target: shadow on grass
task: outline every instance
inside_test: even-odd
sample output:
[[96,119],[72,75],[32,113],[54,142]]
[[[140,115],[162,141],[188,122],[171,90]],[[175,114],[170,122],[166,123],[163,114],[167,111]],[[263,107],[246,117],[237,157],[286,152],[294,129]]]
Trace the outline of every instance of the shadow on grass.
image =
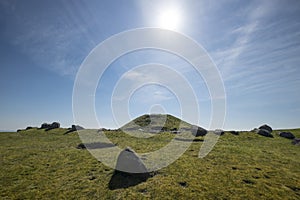
[[154,175],[152,175],[149,173],[129,173],[116,170],[112,176],[108,186],[110,190],[120,189],[122,188],[126,188],[137,185],[143,182],[147,181],[147,179]]
[[202,142],[205,140],[203,139],[197,138],[193,139],[189,139],[179,138],[175,138],[175,140],[189,142]]
[[89,143],[85,144],[81,143],[76,147],[79,149],[87,149],[85,148],[92,149],[99,149],[104,148],[115,147],[115,145],[110,143],[105,143],[97,142],[95,143]]

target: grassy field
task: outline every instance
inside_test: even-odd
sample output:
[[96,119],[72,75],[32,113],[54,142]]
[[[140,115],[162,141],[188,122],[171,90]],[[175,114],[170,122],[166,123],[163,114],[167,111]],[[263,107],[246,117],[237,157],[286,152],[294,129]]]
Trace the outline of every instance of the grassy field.
[[[203,159],[198,159],[198,153],[202,143],[200,138],[197,142],[193,142],[189,149],[174,163],[158,171],[156,175],[137,185],[128,188],[110,189],[108,186],[115,171],[96,160],[87,150],[75,148],[81,142],[76,132],[65,135],[66,129],[55,129],[48,131],[32,129],[15,133],[0,133],[0,199],[300,199],[300,146],[291,145],[291,140],[279,137],[276,133],[280,130],[273,132],[274,138],[267,138],[251,132],[243,132],[237,136],[226,132],[219,140],[214,149]],[[108,131],[107,136],[121,147],[131,146],[137,153],[162,147],[171,140],[174,135],[167,133],[162,133],[150,138],[135,138],[117,131]],[[300,138],[300,129],[291,131]]]

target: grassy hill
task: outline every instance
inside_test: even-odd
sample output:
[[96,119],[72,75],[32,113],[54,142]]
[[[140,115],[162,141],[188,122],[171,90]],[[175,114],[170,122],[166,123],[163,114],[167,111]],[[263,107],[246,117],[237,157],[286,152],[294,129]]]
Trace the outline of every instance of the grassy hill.
[[[293,146],[290,140],[278,136],[279,129],[273,132],[274,138],[267,138],[251,132],[243,132],[238,135],[234,135],[227,132],[221,137],[212,151],[203,159],[198,159],[198,153],[202,143],[200,139],[192,143],[188,150],[177,160],[169,166],[158,171],[156,175],[141,183],[131,187],[118,189],[109,189],[109,184],[112,178],[114,170],[104,165],[91,156],[87,150],[75,148],[81,142],[76,132],[65,135],[66,129],[55,129],[48,131],[33,129],[14,133],[0,133],[0,151],[1,155],[0,162],[0,199],[106,199],[300,199],[300,146]],[[136,152],[146,152],[160,148],[167,144],[175,135],[165,132],[150,138],[136,138],[117,130],[105,132],[111,141],[121,147],[131,146]],[[290,130],[298,137],[300,137],[300,129]],[[167,122],[167,127],[173,127],[175,120]]]
[[154,114],[148,115],[150,114],[146,114],[139,117],[124,125],[121,129],[130,130],[135,130],[142,129],[149,130],[152,128],[160,128],[163,130],[169,131],[173,129],[178,129],[181,124],[181,127],[191,127],[192,125],[173,116],[172,115]]

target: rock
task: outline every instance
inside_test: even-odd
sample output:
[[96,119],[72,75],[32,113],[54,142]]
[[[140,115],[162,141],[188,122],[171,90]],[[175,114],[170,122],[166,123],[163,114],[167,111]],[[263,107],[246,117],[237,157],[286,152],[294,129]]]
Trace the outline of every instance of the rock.
[[17,132],[23,131],[22,130],[22,129],[18,129]]
[[237,131],[230,131],[231,134],[235,135],[239,135],[239,132]]
[[281,132],[280,131],[279,136],[282,137],[289,139],[293,139],[296,137],[290,132]]
[[71,129],[72,131],[83,130],[84,128],[78,125],[72,125]]
[[116,168],[112,177],[109,183],[109,189],[113,190],[116,189],[122,188],[126,188],[137,185],[145,181],[152,176],[147,170],[145,166],[142,161],[134,151],[128,147],[127,146],[119,155],[117,161]]
[[192,130],[192,134],[197,137],[198,136],[205,136],[207,134],[207,130],[206,130],[203,128],[196,126],[197,127],[193,127]]
[[60,128],[60,123],[56,122],[54,122],[51,124],[50,125],[47,129],[46,127],[46,131],[52,130],[53,129]]
[[56,122],[53,122],[51,125],[52,130],[53,129],[58,128],[60,128],[60,123]]
[[30,126],[28,126],[28,128],[27,126],[25,130],[28,130],[34,128]]
[[76,148],[79,149],[86,149],[85,145],[83,143],[79,143],[81,144],[78,144]]
[[273,136],[268,130],[264,129],[259,129],[257,133],[257,134],[267,137],[272,137],[273,139]]
[[216,129],[214,132],[215,134],[220,135],[220,136],[225,134],[225,132],[224,131],[220,129]]
[[40,128],[41,129],[46,129],[51,127],[51,124],[45,123],[43,123]]
[[271,127],[265,124],[265,125],[260,126],[259,129],[261,130],[262,129],[266,130],[270,133],[272,133],[272,131],[273,131]]
[[299,145],[300,147],[300,138],[294,138],[292,142],[293,145]]
[[138,156],[130,147],[127,147],[120,153],[118,157],[116,166],[116,170],[131,173],[147,173],[148,171],[147,169],[140,158]]

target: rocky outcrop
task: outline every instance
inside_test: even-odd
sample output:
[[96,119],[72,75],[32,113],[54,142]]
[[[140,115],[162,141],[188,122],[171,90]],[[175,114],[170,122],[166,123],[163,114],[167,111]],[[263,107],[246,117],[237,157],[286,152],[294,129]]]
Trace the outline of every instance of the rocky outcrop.
[[263,129],[269,131],[267,132],[272,133],[273,130],[269,125],[265,124],[261,126],[260,125],[259,129]]
[[258,134],[266,137],[270,137],[273,138],[273,135],[267,130],[263,129],[259,129],[257,133]]
[[267,137],[269,137],[273,138],[273,135],[271,134],[273,130],[271,127],[265,124],[265,125],[260,126],[258,130],[257,129],[257,134]]

